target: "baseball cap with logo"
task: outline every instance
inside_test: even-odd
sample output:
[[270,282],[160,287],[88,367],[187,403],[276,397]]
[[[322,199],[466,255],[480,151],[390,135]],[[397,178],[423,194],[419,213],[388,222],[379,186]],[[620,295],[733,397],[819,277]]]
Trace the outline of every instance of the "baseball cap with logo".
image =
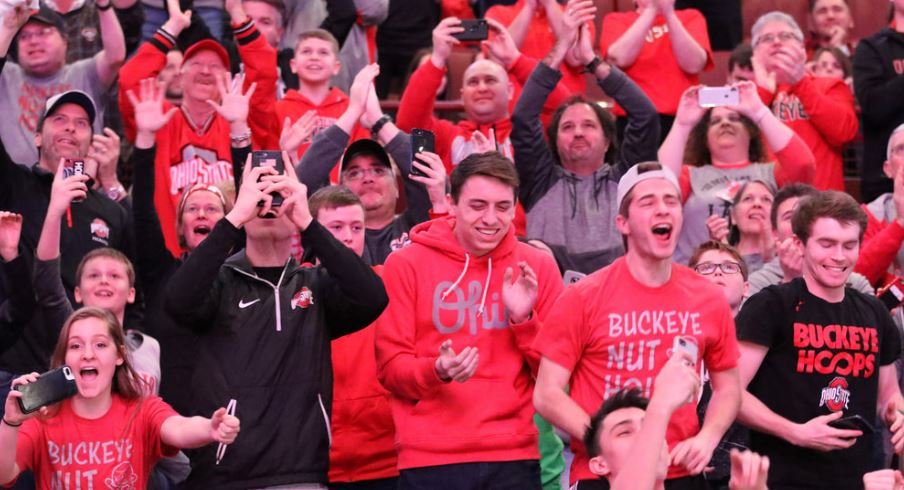
[[340,172],[344,171],[347,166],[352,159],[359,156],[371,156],[375,157],[377,161],[387,167],[392,168],[392,165],[389,156],[381,144],[371,139],[359,139],[350,145],[343,156],[340,168]]
[[620,179],[617,188],[617,194],[616,209],[621,210],[624,199],[635,186],[639,183],[646,180],[659,178],[664,179],[674,185],[680,196],[680,186],[677,178],[672,171],[657,162],[642,162],[631,167]]
[[38,124],[38,128],[42,128],[45,118],[52,114],[64,104],[70,103],[75,104],[83,108],[88,115],[89,123],[93,126],[97,111],[93,99],[85,92],[78,90],[71,90],[54,95],[46,100],[45,107]]

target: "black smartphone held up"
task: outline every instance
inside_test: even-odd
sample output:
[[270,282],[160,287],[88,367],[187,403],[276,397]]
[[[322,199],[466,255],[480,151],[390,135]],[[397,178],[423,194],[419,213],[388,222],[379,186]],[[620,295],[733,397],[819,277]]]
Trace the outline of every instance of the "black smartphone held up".
[[461,32],[453,34],[453,37],[460,41],[482,41],[488,39],[489,30],[487,21],[483,19],[475,19],[471,20],[461,20],[461,26],[464,30]]
[[[252,151],[252,167],[273,167],[279,175],[285,173],[285,168],[281,152],[277,151]],[[283,202],[283,198],[281,194],[275,192],[271,194],[272,198],[271,207],[276,208],[281,206]],[[263,201],[259,201],[258,207],[263,207]]]
[[[85,164],[84,160],[78,159],[65,159],[63,163],[63,178],[66,179],[76,175],[85,175]],[[84,201],[84,198],[73,199],[73,202],[80,202]]]
[[853,416],[844,417],[828,423],[829,425],[835,428],[847,430],[859,430],[865,435],[874,433],[875,429],[872,424],[867,421],[866,419],[859,415],[851,415]]
[[900,277],[895,277],[893,281],[883,287],[877,292],[877,296],[884,305],[890,310],[902,305],[904,302],[904,280]]
[[43,407],[59,402],[76,394],[78,390],[74,376],[69,366],[63,366],[44,373],[35,382],[24,385],[19,385],[14,388],[23,394],[18,400],[19,406],[23,413],[31,413]]
[[[428,152],[435,153],[435,137],[432,131],[417,128],[413,128],[411,134],[411,138],[412,160],[429,167],[428,163],[415,157],[418,152]],[[412,165],[410,173],[416,176],[426,177],[426,174]]]

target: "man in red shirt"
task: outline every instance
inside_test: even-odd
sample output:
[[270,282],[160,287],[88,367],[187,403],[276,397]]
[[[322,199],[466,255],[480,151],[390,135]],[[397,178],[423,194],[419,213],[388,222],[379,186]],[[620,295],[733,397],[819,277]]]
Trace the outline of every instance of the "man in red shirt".
[[575,456],[571,470],[571,482],[580,490],[609,488],[591,471],[588,454],[581,444],[593,413],[602,402],[626,387],[638,387],[647,398],[654,392],[653,381],[678,345],[694,345],[696,371],[701,360],[709,370],[714,392],[701,429],[692,403],[677,410],[670,421],[666,437],[671,450],[668,489],[696,488],[703,483],[701,473],[711,459],[712,453],[737,412],[741,394],[737,370],[738,348],[730,308],[720,288],[672,259],[682,222],[682,204],[677,176],[654,161],[633,166],[619,181],[616,201],[619,211],[615,224],[626,240],[626,255],[565,290],[549,314],[557,321],[540,330],[533,345],[542,355],[533,401],[539,414],[571,435]]
[[753,65],[760,96],[771,108],[776,117],[796,132],[810,147],[817,163],[813,185],[818,189],[844,190],[842,148],[857,136],[858,121],[852,92],[843,80],[809,76],[806,71],[806,54],[803,43],[803,34],[795,20],[785,13],[775,11],[762,15],[752,27],[752,44],[754,48]]
[[[635,12],[613,12],[606,15],[603,21],[600,43],[600,55],[623,70],[651,99],[661,117],[661,138],[668,134],[676,113],[681,94],[688,88],[699,83],[699,73],[712,67],[712,54],[705,19],[701,13],[694,9],[675,10],[675,0],[637,0]],[[619,118],[619,135],[623,132],[625,123],[623,110],[616,105],[615,113]]]

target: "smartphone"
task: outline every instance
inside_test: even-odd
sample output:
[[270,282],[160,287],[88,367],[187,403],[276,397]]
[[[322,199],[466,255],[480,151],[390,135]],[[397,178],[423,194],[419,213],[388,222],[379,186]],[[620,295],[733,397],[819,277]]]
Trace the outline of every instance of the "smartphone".
[[[411,134],[411,138],[412,160],[427,166],[429,166],[428,163],[415,157],[416,153],[425,151],[435,153],[435,137],[432,131],[417,128],[413,128]],[[426,177],[426,174],[412,165],[410,172],[412,175]]]
[[[281,152],[277,151],[252,151],[252,167],[273,167],[279,175],[285,173],[285,168]],[[275,192],[271,194],[272,198],[271,207],[276,208],[281,206],[283,202],[283,198],[281,194]],[[275,213],[271,213],[264,217],[275,217]],[[264,202],[260,201],[257,207],[263,207]]]
[[453,34],[453,37],[460,41],[482,41],[488,39],[489,30],[487,21],[483,19],[475,19],[471,20],[461,20],[461,26],[464,30],[461,32]]
[[[63,163],[63,178],[66,179],[76,175],[85,175],[85,164],[84,160],[78,159],[65,159]],[[85,198],[76,198],[71,202],[83,202]]]
[[673,345],[673,352],[684,351],[691,355],[694,366],[697,362],[699,353],[699,348],[696,341],[693,337],[683,336],[678,336],[674,338]]
[[698,92],[698,102],[700,106],[708,108],[722,106],[734,106],[739,104],[739,91],[737,87],[724,86],[722,87],[701,87]]
[[851,415],[853,416],[844,417],[828,423],[829,425],[835,428],[849,430],[858,430],[866,434],[871,434],[875,432],[873,425],[860,415]]
[[22,396],[18,400],[19,406],[23,413],[31,413],[45,406],[53,404],[75,395],[78,391],[75,379],[73,374],[68,366],[62,366],[53,370],[43,373],[35,382],[24,385],[18,385],[15,389],[21,392]]
[[563,279],[565,286],[569,286],[578,282],[586,276],[586,274],[579,272],[571,270],[566,270],[563,276]]
[[893,281],[883,287],[877,292],[877,296],[884,305],[890,310],[894,309],[904,303],[904,280],[900,277],[895,277]]

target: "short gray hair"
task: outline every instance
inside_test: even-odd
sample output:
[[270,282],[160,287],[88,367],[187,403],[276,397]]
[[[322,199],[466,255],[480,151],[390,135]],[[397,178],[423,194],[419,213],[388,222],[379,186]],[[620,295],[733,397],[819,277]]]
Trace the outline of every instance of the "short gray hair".
[[788,14],[780,11],[771,11],[759,17],[751,28],[751,45],[755,47],[758,43],[760,36],[759,34],[766,24],[773,22],[782,22],[789,26],[799,41],[803,41],[804,37],[803,33],[801,29],[794,18]]
[[890,135],[888,140],[887,149],[887,159],[890,160],[892,156],[893,147],[892,146],[892,142],[895,136],[900,133],[904,132],[904,124],[901,124],[894,129]]

